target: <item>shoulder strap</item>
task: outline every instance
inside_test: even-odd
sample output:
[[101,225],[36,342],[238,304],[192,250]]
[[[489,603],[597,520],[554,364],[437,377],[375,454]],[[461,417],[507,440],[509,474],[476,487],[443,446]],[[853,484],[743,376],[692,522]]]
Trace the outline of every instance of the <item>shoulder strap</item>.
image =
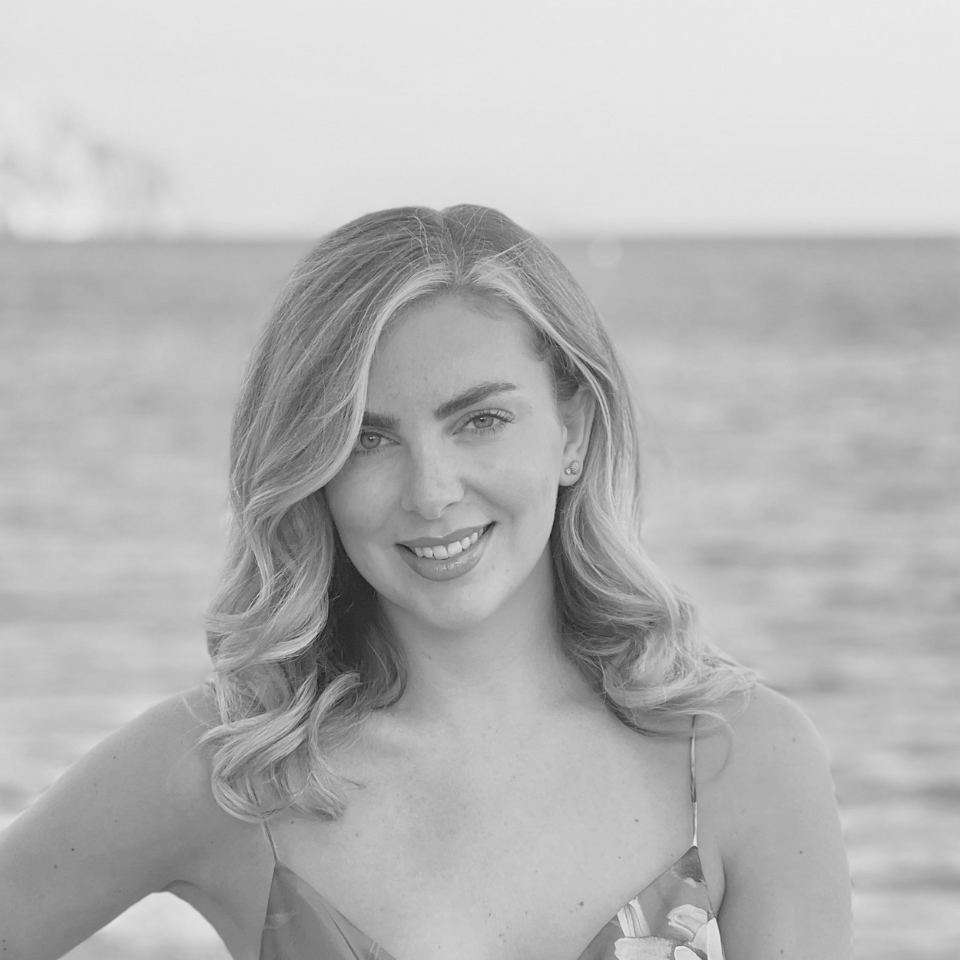
[[282,862],[279,855],[277,846],[266,819],[262,823],[271,847],[276,864]]
[[696,722],[697,718],[695,714],[692,718],[690,745],[690,789],[692,809],[693,833],[693,846],[697,847],[698,823],[696,779]]

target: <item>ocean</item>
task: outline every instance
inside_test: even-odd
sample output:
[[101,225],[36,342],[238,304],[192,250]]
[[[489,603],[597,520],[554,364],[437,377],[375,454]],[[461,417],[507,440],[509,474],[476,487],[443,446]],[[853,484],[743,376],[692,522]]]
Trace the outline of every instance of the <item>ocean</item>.
[[[649,551],[670,577],[698,599],[705,628],[715,641],[801,705],[819,728],[831,757],[853,877],[857,960],[947,960],[960,938],[960,239],[625,239],[554,243],[605,316],[638,390],[647,445]],[[7,823],[92,744],[153,703],[201,680],[207,668],[202,619],[223,551],[229,418],[246,356],[284,276],[309,243],[198,242],[0,243],[0,825]],[[170,895],[152,895],[68,955],[73,960],[224,960],[227,955],[203,920]]]

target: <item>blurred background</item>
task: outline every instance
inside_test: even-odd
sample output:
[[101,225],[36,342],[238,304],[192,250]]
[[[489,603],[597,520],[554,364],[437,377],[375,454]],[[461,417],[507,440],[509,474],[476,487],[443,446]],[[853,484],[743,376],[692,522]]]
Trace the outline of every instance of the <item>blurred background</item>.
[[[218,574],[223,547],[229,417],[246,356],[282,279],[319,233],[371,209],[408,203],[493,205],[552,242],[608,319],[638,389],[648,441],[648,544],[669,575],[698,597],[711,636],[809,712],[830,750],[853,872],[858,960],[953,957],[960,934],[960,185],[960,7],[930,0],[631,2],[342,2],[175,0],[151,6],[104,0],[32,0],[0,12],[0,827],[9,822],[86,749],[149,705],[202,679],[208,667],[201,616]],[[146,899],[70,955],[73,960],[223,960],[227,955],[203,920],[169,894]]]

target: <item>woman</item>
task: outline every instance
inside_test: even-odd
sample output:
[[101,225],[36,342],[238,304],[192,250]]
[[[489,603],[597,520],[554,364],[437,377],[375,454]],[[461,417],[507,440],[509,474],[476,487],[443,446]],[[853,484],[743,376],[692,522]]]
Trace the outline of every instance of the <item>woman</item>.
[[236,412],[232,449],[233,544],[210,616],[211,684],[159,705],[90,752],[6,832],[0,847],[0,938],[8,956],[24,960],[59,956],[144,895],[167,889],[196,906],[239,960],[427,960],[614,960],[659,957],[752,960],[848,957],[849,884],[828,767],[816,735],[800,712],[699,637],[691,604],[661,578],[639,545],[639,448],[625,379],[597,315],[570,274],[541,243],[494,210],[462,205],[442,212],[409,207],[366,216],[328,235],[295,270],[255,351]]

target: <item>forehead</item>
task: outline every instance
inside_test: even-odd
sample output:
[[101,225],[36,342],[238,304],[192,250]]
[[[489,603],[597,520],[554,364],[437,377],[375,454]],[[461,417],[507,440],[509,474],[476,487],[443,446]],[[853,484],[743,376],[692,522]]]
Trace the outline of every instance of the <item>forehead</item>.
[[507,380],[532,389],[550,384],[549,367],[537,357],[533,347],[534,337],[528,322],[504,304],[471,298],[444,297],[411,308],[395,320],[384,333],[377,346],[371,367],[368,391],[368,408],[379,408],[382,402],[415,393],[434,399],[443,399],[480,381]]

